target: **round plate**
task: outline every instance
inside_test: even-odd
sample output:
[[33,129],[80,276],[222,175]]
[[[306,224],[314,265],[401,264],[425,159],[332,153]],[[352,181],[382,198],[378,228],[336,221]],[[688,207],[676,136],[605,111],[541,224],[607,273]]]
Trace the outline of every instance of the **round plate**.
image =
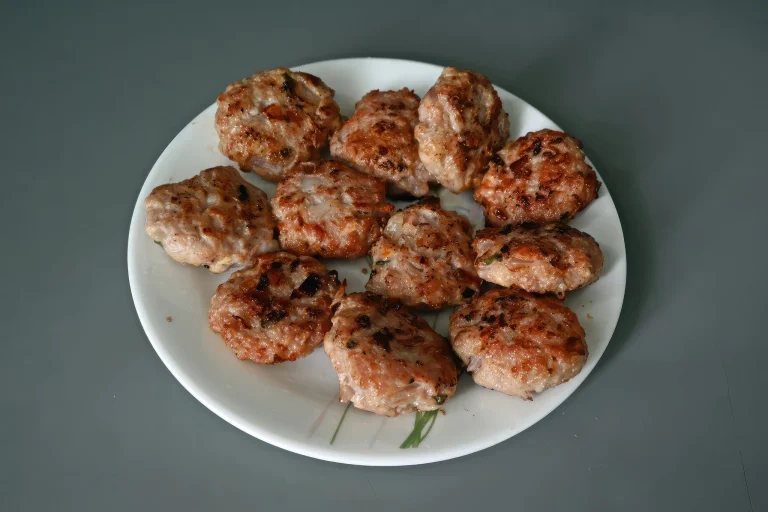
[[[603,183],[597,199],[570,224],[593,235],[605,254],[605,265],[599,282],[568,295],[566,304],[575,311],[585,329],[590,356],[583,371],[573,380],[526,401],[477,386],[467,374],[462,375],[455,396],[443,406],[445,414],[438,414],[428,435],[417,448],[399,448],[414,428],[416,414],[385,418],[350,407],[332,445],[331,441],[346,407],[338,402],[338,379],[322,348],[300,361],[269,366],[239,361],[221,339],[208,328],[207,309],[215,289],[230,274],[214,275],[203,269],[174,263],[145,233],[144,199],[155,186],[192,177],[205,168],[232,163],[217,150],[218,139],[214,127],[215,105],[210,106],[186,126],[166,148],[147,177],[134,209],[128,243],[128,268],[131,289],[138,315],[149,339],[162,361],[177,379],[194,396],[216,414],[238,428],[270,444],[311,457],[342,463],[386,466],[420,464],[454,458],[488,448],[530,427],[562,403],[589,375],[608,344],[618,320],[625,292],[626,254],[620,221],[607,187]],[[343,115],[351,115],[355,102],[372,89],[412,88],[420,96],[426,93],[442,71],[440,66],[408,61],[370,58],[324,61],[295,68],[321,77],[334,90]],[[550,119],[511,93],[497,88],[510,119],[512,139],[541,128],[559,128]],[[357,260],[325,260],[326,265],[347,279],[349,292],[362,291],[367,278],[368,262],[365,258]],[[476,229],[483,224],[482,211],[467,192],[458,196],[440,188],[442,205],[468,216]],[[427,316],[439,333],[446,335],[451,309]],[[248,173],[244,177],[271,196],[276,186]]]

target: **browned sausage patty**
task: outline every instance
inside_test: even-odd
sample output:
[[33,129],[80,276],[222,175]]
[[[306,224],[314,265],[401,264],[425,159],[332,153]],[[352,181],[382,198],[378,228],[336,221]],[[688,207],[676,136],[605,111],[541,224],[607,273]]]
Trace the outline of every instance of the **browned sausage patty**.
[[538,225],[524,224],[516,227],[488,228],[479,231],[473,241],[473,248],[476,254],[475,265],[479,276],[487,281],[506,287],[514,286],[533,293],[553,293],[562,298],[566,292],[591,284],[598,279],[603,265],[603,256],[598,244],[590,235],[561,223]]
[[419,104],[419,97],[410,90],[405,88],[397,91],[383,91],[375,90],[368,93],[355,105],[356,111],[333,136],[330,145],[331,154],[360,171],[382,179],[387,183],[389,193],[396,196],[409,195],[420,197],[428,193],[430,176],[419,157],[417,143],[414,137],[414,127],[418,120],[417,111]]
[[145,200],[146,214],[145,229],[149,236],[162,247],[171,258],[182,263],[198,266],[204,266],[214,273],[223,272],[234,265],[242,265],[255,255],[279,249],[273,216],[266,193],[245,181],[233,166],[208,168],[195,177],[180,182],[157,186]]
[[561,132],[550,130],[540,130],[526,135],[508,144],[491,159],[487,172],[474,193],[474,198],[484,209],[487,223],[493,226],[514,225],[526,222],[541,223],[566,220],[571,218],[596,198],[600,183],[594,170],[586,163],[581,142]]
[[451,344],[478,385],[530,400],[534,394],[568,381],[579,373],[586,362],[588,354],[584,331],[574,313],[554,297],[534,295],[512,289],[496,288],[458,309],[451,317],[450,326]]
[[319,158],[320,150],[327,146],[329,136],[342,125],[339,108],[334,99],[334,91],[316,76],[283,68],[258,72],[250,77],[232,84],[218,97],[215,125],[220,138],[219,148],[223,154],[237,163],[244,172],[253,171],[269,181],[278,181],[286,171],[299,163]]
[[331,329],[325,337],[324,348],[339,376],[340,398],[342,402],[351,402],[358,408],[389,417],[418,410],[425,411],[437,409],[455,393],[458,377],[458,370],[448,341],[431,329],[425,320],[393,301],[368,293],[355,293],[340,299],[334,306],[338,308],[333,316]]
[[415,136],[418,142],[420,158],[432,176],[441,184],[455,194],[477,185],[492,155],[502,146],[509,136],[509,119],[502,106],[501,100],[488,79],[479,73],[446,67],[436,82],[423,98],[419,107],[419,123],[415,128]]
[[310,257],[298,256],[285,252],[276,252],[258,256],[250,267],[236,272],[224,283],[220,285],[212,299],[209,312],[209,323],[212,330],[219,334],[240,359],[269,364],[295,360],[310,354],[322,341],[331,324],[331,304],[337,294],[343,295],[344,286],[340,285],[335,271],[330,272],[318,261]]
[[281,180],[272,201],[275,215],[279,222],[280,241],[282,248],[296,254],[313,255],[330,258],[357,258],[365,255],[375,240],[380,236],[382,227],[395,207],[385,201],[385,184],[374,177],[356,171],[337,161],[323,161],[318,163],[306,163],[297,167]]
[[436,309],[465,302],[479,291],[480,280],[473,265],[474,256],[471,247],[472,226],[466,218],[452,211],[443,210],[438,199],[433,196],[428,196],[421,201],[393,215],[385,227],[382,237],[371,248],[373,266],[366,289],[371,292],[400,300],[407,305],[427,309]]

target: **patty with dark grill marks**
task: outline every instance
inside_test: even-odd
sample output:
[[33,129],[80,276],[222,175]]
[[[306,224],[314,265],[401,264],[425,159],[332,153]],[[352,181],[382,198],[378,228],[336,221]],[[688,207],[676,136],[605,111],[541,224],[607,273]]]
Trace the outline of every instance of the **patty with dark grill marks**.
[[500,98],[487,78],[479,73],[446,67],[436,82],[423,98],[419,107],[419,123],[415,128],[415,136],[418,142],[420,158],[432,176],[443,186],[455,193],[459,193],[477,185],[492,155],[502,146],[509,136],[509,119],[503,108]]
[[343,161],[356,169],[384,180],[387,184],[388,194],[395,196],[408,196],[421,197],[428,193],[430,176],[419,157],[417,143],[414,137],[414,127],[418,120],[417,110],[420,98],[410,90],[405,88],[397,91],[383,91],[375,90],[368,93],[357,103],[355,112],[333,136],[330,145],[330,150],[333,157]]
[[563,383],[576,376],[585,365],[588,355],[585,333],[575,314],[552,296],[538,296],[512,289],[495,288],[461,307],[451,316],[450,325],[451,344],[478,385],[530,400],[534,394]]
[[597,195],[600,183],[594,170],[586,161],[581,142],[561,132],[552,130],[540,130],[526,135],[508,144],[491,159],[488,170],[474,193],[475,200],[483,207],[487,223],[492,226],[514,225],[526,222],[541,223],[567,220],[586,207]]
[[339,376],[340,401],[352,403],[358,408],[389,417],[414,411],[428,411],[440,408],[455,392],[459,373],[449,342],[433,330],[426,321],[397,302],[369,293],[354,293],[339,299],[334,305],[336,311],[332,319],[333,326],[325,337],[324,348]]
[[478,293],[481,282],[473,265],[474,255],[471,247],[472,227],[466,217],[452,211],[443,210],[438,199],[433,196],[428,196],[418,202],[393,215],[388,222],[381,237],[371,248],[372,269],[366,289],[371,292],[400,300],[407,305],[423,309],[437,309],[448,306],[461,304]]
[[603,255],[598,244],[590,235],[561,223],[553,223],[542,225],[523,224],[515,227],[487,228],[478,232],[473,241],[473,248],[476,254],[475,265],[479,276],[485,280],[506,287],[514,286],[533,293],[553,293],[562,298],[566,292],[591,284],[598,279],[603,265]]
[[243,172],[253,172],[270,181],[278,181],[286,172],[297,164],[319,158],[321,150],[327,147],[329,136],[341,126],[341,117],[338,106],[334,100],[334,91],[316,76],[283,68],[259,72],[232,84],[218,97],[215,124],[220,139],[219,146],[221,153],[237,163]]
[[233,273],[229,279],[218,287],[211,301],[209,312],[209,323],[212,330],[220,335],[239,359],[268,364],[290,361],[309,355],[322,341],[331,324],[331,304],[334,299],[343,295],[345,285],[340,285],[336,271],[329,271],[318,261],[310,257],[298,256],[285,252],[277,252],[259,256],[254,259],[252,266]]

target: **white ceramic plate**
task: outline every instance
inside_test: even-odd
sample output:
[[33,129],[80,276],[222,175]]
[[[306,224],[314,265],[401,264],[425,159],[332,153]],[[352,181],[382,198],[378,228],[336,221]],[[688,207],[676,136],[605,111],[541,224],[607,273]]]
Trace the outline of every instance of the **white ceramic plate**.
[[[138,315],[149,339],[163,362],[186,389],[213,412],[238,428],[270,444],[311,457],[342,463],[389,466],[419,464],[454,458],[488,448],[530,427],[562,403],[592,371],[608,344],[618,320],[625,292],[626,258],[621,223],[605,182],[597,199],[571,222],[574,226],[591,234],[599,243],[605,255],[605,265],[599,282],[569,295],[565,303],[575,311],[586,331],[590,357],[583,371],[569,382],[539,395],[529,402],[476,386],[466,373],[461,377],[455,396],[444,405],[445,415],[439,414],[431,431],[418,448],[399,448],[414,426],[415,414],[388,419],[350,407],[333,444],[329,444],[346,406],[338,402],[337,376],[321,347],[310,356],[299,361],[270,366],[238,361],[220,338],[207,327],[208,303],[217,286],[228,277],[174,262],[144,233],[144,199],[155,186],[188,178],[208,167],[231,163],[218,150],[214,122],[215,105],[211,105],[185,127],[167,147],[147,177],[136,204],[129,233],[128,262],[130,284]],[[439,75],[441,66],[390,59],[342,59],[315,63],[294,68],[320,76],[334,90],[343,114],[351,115],[355,101],[372,89],[398,89],[406,86],[423,96]],[[550,119],[511,93],[498,88],[505,109],[510,115],[512,139],[534,130],[558,127]],[[361,272],[369,267],[366,259],[324,261],[348,281],[348,292],[361,291],[368,277]],[[456,196],[442,188],[439,194],[444,207],[466,214],[476,228],[483,225],[482,212],[469,193]],[[445,336],[451,309],[429,318]],[[245,177],[272,196],[275,186],[250,173]],[[229,80],[237,77],[222,78],[222,91]]]

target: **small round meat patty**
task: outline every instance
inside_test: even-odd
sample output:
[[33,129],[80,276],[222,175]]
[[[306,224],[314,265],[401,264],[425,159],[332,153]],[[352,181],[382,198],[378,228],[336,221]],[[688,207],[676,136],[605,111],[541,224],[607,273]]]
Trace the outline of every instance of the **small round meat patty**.
[[384,180],[387,184],[388,192],[395,197],[407,195],[421,197],[428,193],[430,176],[419,157],[417,143],[414,137],[414,127],[418,121],[417,111],[420,98],[409,89],[405,88],[397,91],[383,91],[375,90],[368,93],[355,105],[355,114],[331,137],[330,149],[332,156],[348,164],[358,170]]
[[458,309],[452,316],[450,322],[451,344],[477,383],[481,386],[531,400],[534,394],[568,381],[579,373],[586,362],[588,354],[584,330],[579,323],[576,315],[559,300],[550,296],[537,296],[512,289],[495,288]]
[[415,137],[418,141],[420,158],[433,177],[441,184],[456,194],[477,185],[493,153],[501,147],[509,136],[509,119],[502,106],[501,100],[488,79],[479,73],[446,67],[436,82],[423,98],[418,110],[419,123],[415,128]]
[[224,155],[236,162],[244,172],[254,171],[269,181],[278,181],[286,171],[299,163],[319,158],[320,151],[327,146],[329,136],[342,125],[339,108],[334,99],[335,92],[316,76],[283,68],[259,72],[250,77],[232,84],[218,97],[215,124],[220,139],[219,148]]
[[239,359],[268,364],[290,361],[309,355],[322,341],[325,334],[331,328],[331,305],[337,295],[343,296],[345,286],[339,284],[336,272],[330,272],[318,261],[310,257],[296,256],[286,252],[277,252],[258,256],[250,267],[236,272],[224,283],[219,286],[212,299],[209,312],[209,323],[212,330],[220,335]]
[[398,303],[369,293],[354,293],[339,299],[334,305],[337,309],[332,319],[332,328],[324,338],[324,348],[339,376],[340,401],[353,403],[357,408],[388,416],[394,416],[418,410],[425,411],[437,409],[455,393],[459,372],[449,342],[430,328],[427,322]]
[[275,216],[278,220],[280,242],[283,249],[302,255],[317,255],[328,258],[357,258],[365,255],[375,240],[379,238],[382,229],[394,207],[385,201],[385,184],[372,176],[356,171],[337,161],[323,161],[318,163],[305,163],[294,169],[280,181],[272,201]]
[[145,200],[146,216],[145,229],[149,236],[162,247],[171,258],[181,263],[205,267],[215,273],[220,273],[235,265],[243,265],[255,255],[279,250],[275,223],[267,196],[262,190],[246,182],[235,167],[226,166],[207,169],[191,179],[156,187]]
[[481,279],[506,287],[517,287],[529,292],[544,294],[553,293],[563,299],[566,292],[591,284],[597,280],[603,265],[603,255],[597,242],[588,234],[561,223],[553,223],[542,225],[523,224],[516,227],[488,228],[479,231],[473,241],[473,248],[476,254],[475,267]]
[[487,172],[474,192],[474,198],[484,209],[487,223],[492,226],[515,225],[525,222],[542,223],[568,220],[595,199],[600,185],[594,169],[586,163],[581,142],[561,132],[552,130],[540,130],[526,135],[508,144],[492,158]]
[[393,215],[387,224],[381,237],[371,249],[372,269],[366,288],[370,292],[401,300],[404,304],[424,309],[437,309],[447,306],[461,304],[478,293],[481,282],[473,265],[474,257],[471,246],[472,226],[466,218],[452,211],[443,210],[438,199],[433,196],[427,196],[419,202]]

